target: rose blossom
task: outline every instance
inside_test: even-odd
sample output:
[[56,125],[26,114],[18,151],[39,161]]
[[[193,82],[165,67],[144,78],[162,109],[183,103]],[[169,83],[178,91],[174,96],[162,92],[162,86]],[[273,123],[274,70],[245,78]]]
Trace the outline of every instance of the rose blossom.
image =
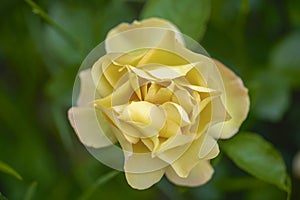
[[69,119],[81,142],[88,147],[100,148],[119,143],[124,153],[124,170],[127,181],[133,188],[140,189],[148,188],[160,180],[164,174],[173,183],[186,186],[199,186],[209,181],[213,173],[213,169],[210,164],[210,160],[216,157],[220,151],[216,139],[221,138],[230,138],[235,134],[246,117],[249,109],[249,99],[247,90],[239,77],[221,63],[204,55],[193,52],[185,47],[185,40],[183,36],[173,24],[162,19],[152,18],[130,24],[122,23],[109,32],[105,41],[106,54],[98,59],[91,68],[81,71],[79,75],[81,83],[80,93],[77,101],[77,105],[69,110]]

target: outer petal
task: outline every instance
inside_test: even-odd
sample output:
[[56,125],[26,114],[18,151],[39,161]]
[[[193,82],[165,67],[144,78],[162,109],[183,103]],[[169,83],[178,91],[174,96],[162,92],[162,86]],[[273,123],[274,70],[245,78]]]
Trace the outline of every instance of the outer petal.
[[[150,152],[141,153],[135,151],[140,150],[145,150],[143,149],[137,149],[140,147],[135,147],[138,145],[133,145],[134,151],[132,154],[127,157],[126,158],[124,165],[124,171],[128,173],[135,173],[142,174],[152,172],[163,169],[169,165],[169,164],[157,157],[152,157],[152,153]],[[149,148],[145,147],[143,147],[147,149]]]
[[[213,135],[216,138],[229,138],[233,136],[237,132],[239,128],[242,123],[246,118],[249,110],[250,102],[247,88],[245,88],[241,79],[233,73],[233,72],[218,61],[215,62],[221,74],[223,81],[225,89],[226,95],[221,96],[224,103],[227,111],[231,117],[231,119],[223,123],[218,124],[213,127],[216,131]],[[218,131],[221,130],[221,134],[220,131]]]
[[[111,145],[112,145],[115,140],[115,138],[112,134],[108,126],[104,127],[104,126],[100,127],[99,121],[98,119],[102,117],[101,113],[98,111],[92,108],[72,107],[68,112],[69,121],[70,121],[72,126],[77,134],[81,142],[87,146],[97,148],[105,147]],[[102,127],[106,129],[103,130]]]
[[[126,52],[142,48],[152,48],[156,46],[164,35],[167,29],[176,32],[176,39],[182,44],[184,44],[181,34],[177,28],[172,24],[168,21],[156,18],[150,18],[140,21],[135,21],[131,24],[125,23],[120,24],[109,32],[105,41],[106,46],[106,50],[108,53],[113,52]],[[151,37],[148,36],[151,35]]]
[[91,70],[92,69],[88,69],[83,71],[82,70],[79,74],[80,80],[80,93],[77,101],[77,105],[82,107],[84,106],[88,106],[88,104],[94,101],[95,97],[96,88],[92,79]]
[[201,147],[199,154],[199,158],[202,159],[212,159],[216,157],[219,153],[219,147],[217,142],[212,136],[208,135],[206,135],[202,146]]
[[197,165],[193,168],[189,175],[185,178],[183,178],[179,177],[176,173],[171,167],[167,168],[166,172],[166,176],[169,180],[175,184],[184,186],[188,186],[192,187],[199,186],[204,184],[211,179],[212,176],[214,171],[208,161],[199,161]]
[[161,179],[165,172],[165,169],[161,169],[156,171],[145,173],[140,174],[134,173],[125,173],[128,184],[132,187],[136,189],[140,189],[140,190],[149,188],[150,187]]
[[183,155],[171,164],[171,166],[176,174],[177,174],[177,176],[185,178],[186,176],[187,178],[191,171],[194,168],[200,160],[199,155],[200,150],[203,143],[203,141],[205,137],[204,136],[200,137],[192,143],[190,144],[189,148],[185,151]]

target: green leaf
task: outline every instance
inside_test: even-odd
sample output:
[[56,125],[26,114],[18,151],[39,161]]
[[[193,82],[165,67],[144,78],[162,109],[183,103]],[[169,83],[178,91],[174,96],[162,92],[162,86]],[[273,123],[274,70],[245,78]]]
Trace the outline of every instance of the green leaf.
[[290,186],[289,177],[286,171],[286,167],[284,162],[279,152],[268,142],[258,135],[253,133],[240,133],[233,138],[229,140],[225,141],[220,141],[220,145],[222,149],[231,160],[239,167],[250,174],[257,178],[272,184],[285,191],[289,194],[291,189]]
[[70,42],[70,44],[74,45],[74,47],[78,47],[82,46],[77,42],[75,37],[67,31],[61,26],[54,21],[42,8],[33,1],[31,0],[25,0],[26,3],[30,6],[31,6],[33,13],[34,13],[38,15],[47,23],[62,35],[66,40]]
[[25,194],[24,200],[29,200],[33,199],[34,195],[35,195],[37,186],[37,181],[36,183],[35,181],[31,183]]
[[0,192],[0,200],[8,200],[4,195]]
[[299,55],[300,49],[300,32],[296,32],[292,33],[285,38],[279,43],[277,44],[271,53],[270,59],[270,63],[273,69],[277,70],[281,75],[282,76],[288,79],[293,86],[295,86],[300,87],[300,81],[299,77],[300,71],[300,59]]
[[253,112],[258,118],[275,122],[280,120],[285,112],[288,108],[290,103],[290,86],[287,80],[279,74],[271,71],[263,71],[265,72],[260,72],[255,75],[253,79],[249,85],[250,93],[252,104],[251,108],[253,109]]
[[174,2],[173,0],[149,0],[145,5],[142,12],[142,18],[155,17],[159,17],[167,19],[179,27],[180,31],[196,40],[200,40],[204,34],[206,27],[207,22],[209,18],[210,12],[210,0],[204,0],[198,1],[192,0],[178,1]]
[[107,182],[113,178],[120,173],[118,172],[120,171],[112,171],[98,178],[95,183],[90,186],[79,198],[79,200],[86,200],[90,199],[92,195],[99,187]]
[[17,172],[8,165],[5,163],[1,161],[0,162],[0,171],[1,171],[7,174],[11,175],[20,180],[22,180],[22,178],[18,172]]

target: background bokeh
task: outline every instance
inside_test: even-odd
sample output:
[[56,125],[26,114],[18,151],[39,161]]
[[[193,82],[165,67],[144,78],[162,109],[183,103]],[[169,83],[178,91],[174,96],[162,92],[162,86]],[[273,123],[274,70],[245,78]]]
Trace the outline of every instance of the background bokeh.
[[256,179],[247,174],[234,165],[225,155],[221,154],[214,162],[216,171],[212,180],[204,186],[196,188],[189,188],[174,186],[164,179],[148,190],[138,191],[130,188],[122,173],[112,174],[111,169],[103,165],[91,156],[80,142],[68,123],[66,113],[71,104],[73,82],[82,61],[93,48],[103,41],[108,30],[121,22],[128,22],[150,16],[160,16],[171,20],[186,34],[199,41],[212,57],[219,59],[241,76],[249,90],[251,101],[251,110],[248,118],[242,126],[242,130],[257,132],[273,144],[283,156],[292,179],[293,188],[292,199],[300,199],[300,179],[296,179],[292,172],[292,159],[300,147],[300,1],[296,0],[192,0],[182,1],[160,0],[91,0],[87,1],[71,0],[42,0],[36,1],[0,0],[0,161],[7,164],[22,176],[22,180],[8,174],[0,172],[0,199],[63,199],[201,199],[245,199],[249,200],[268,199],[278,200],[285,199],[285,193],[273,186]]

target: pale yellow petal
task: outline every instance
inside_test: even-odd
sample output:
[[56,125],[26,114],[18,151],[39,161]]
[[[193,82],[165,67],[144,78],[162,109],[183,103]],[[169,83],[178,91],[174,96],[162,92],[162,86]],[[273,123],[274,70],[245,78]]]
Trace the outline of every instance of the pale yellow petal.
[[126,82],[115,90],[114,92],[104,98],[95,100],[94,105],[97,107],[101,108],[101,106],[103,106],[107,108],[110,108],[114,106],[121,105],[125,104],[129,102],[130,98],[134,92],[131,86],[130,82]]
[[82,70],[79,74],[80,82],[80,91],[79,96],[77,101],[77,105],[81,107],[86,106],[87,106],[92,102],[94,101],[96,93],[96,88],[92,79],[91,70],[92,69],[87,69],[83,71]]
[[126,179],[128,183],[132,188],[142,190],[149,188],[156,183],[160,181],[165,172],[165,169],[161,169],[159,170],[158,170],[146,173],[125,173]]
[[190,144],[188,149],[182,154],[183,155],[171,164],[171,165],[173,169],[177,174],[178,176],[183,177],[187,177],[192,169],[195,167],[200,160],[199,155],[200,149],[203,143],[204,137],[205,136],[202,136],[197,139]]
[[219,147],[217,141],[211,136],[207,134],[204,139],[203,143],[200,149],[199,156],[200,160],[201,159],[209,160],[214,158],[218,155],[220,151],[219,152]]
[[174,148],[164,151],[160,153],[156,154],[155,155],[164,161],[170,164],[174,163],[174,162],[182,156],[190,146],[192,144],[190,143],[186,143],[186,144],[178,146]]
[[166,177],[172,182],[177,185],[185,186],[194,187],[202,185],[206,183],[210,180],[212,176],[214,171],[208,161],[199,161],[196,166],[192,169],[188,176],[184,178],[178,176],[174,170],[173,171],[172,167],[167,168],[166,173]]
[[157,80],[171,80],[176,78],[185,76],[189,71],[195,67],[196,63],[192,63],[181,65],[177,65],[173,66],[160,64],[156,63],[149,63],[151,64],[146,64],[137,68],[140,70],[142,70],[150,76],[156,79]]
[[91,147],[98,148],[107,146],[112,145],[114,141],[115,143],[115,138],[113,134],[111,129],[107,126],[100,126],[100,124],[99,120],[104,120],[103,116],[102,116],[100,111],[98,111],[93,108],[73,107],[68,112],[69,121],[70,121],[72,126],[77,134],[81,142],[85,145]]
[[180,89],[182,90],[177,90],[174,92],[174,96],[177,98],[173,98],[173,101],[178,104],[181,105],[188,114],[192,112],[195,106],[193,100],[194,102],[194,96],[193,98],[187,90]]
[[156,47],[159,42],[166,32],[167,29],[173,32],[177,41],[183,44],[184,42],[181,34],[175,26],[171,23],[165,20],[156,18],[150,18],[140,21],[135,21],[131,24],[123,23],[112,29],[108,34],[105,41],[105,47],[107,52],[128,52],[136,49],[147,48],[151,48]]
[[[126,157],[124,165],[124,171],[128,173],[146,173],[151,172],[162,169],[169,165],[169,164],[157,157],[153,157],[151,152],[150,151],[146,152],[134,152],[137,151],[145,151],[149,149],[145,146],[146,150],[144,149],[141,150],[137,149],[131,154]],[[136,148],[134,144],[133,146],[135,148]]]
[[197,129],[196,133],[201,134],[209,129],[209,130],[213,128],[218,123],[229,120],[230,118],[219,96],[216,98],[212,98],[205,106],[201,111],[198,117],[196,119],[196,123],[198,119],[198,122],[192,128],[193,131],[195,131],[195,127]]
[[191,143],[194,138],[191,136],[184,135],[178,134],[169,138],[164,142],[161,144],[157,151],[158,154],[160,154],[160,153],[176,147],[181,146],[188,143]]
[[111,61],[105,56],[103,56],[95,62],[91,70],[92,78],[93,81],[95,86],[96,86],[97,90],[101,97],[104,97],[110,94],[113,90],[113,89],[112,85],[111,85],[103,74],[103,66],[107,66],[109,65]]
[[151,137],[157,135],[159,131],[163,128],[165,121],[165,115],[161,108],[160,108],[154,104],[145,101],[141,101],[139,102],[131,102],[129,105],[125,106],[123,110],[117,118],[121,120],[134,128],[138,130],[141,135],[137,135],[135,134],[139,132],[131,133],[130,131],[126,131],[127,134],[132,136],[135,137],[140,137],[144,138]]
[[171,120],[178,124],[180,126],[185,126],[190,124],[191,122],[187,113],[186,112],[182,107],[182,106],[172,102],[167,102],[162,105],[161,106],[166,113],[168,121],[169,120]]
[[217,125],[213,128],[216,130],[214,134],[216,138],[220,137],[221,138],[229,138],[235,134],[239,129],[242,123],[246,118],[249,110],[250,102],[247,88],[245,88],[241,79],[237,76],[229,69],[219,62],[215,61],[216,64],[222,76],[225,88],[226,94],[221,97],[225,105],[227,111],[231,117],[231,120],[221,124]]
[[171,101],[173,95],[173,91],[168,88],[162,87],[157,84],[151,84],[145,96],[145,101],[151,102],[151,103],[160,105],[161,104]]

